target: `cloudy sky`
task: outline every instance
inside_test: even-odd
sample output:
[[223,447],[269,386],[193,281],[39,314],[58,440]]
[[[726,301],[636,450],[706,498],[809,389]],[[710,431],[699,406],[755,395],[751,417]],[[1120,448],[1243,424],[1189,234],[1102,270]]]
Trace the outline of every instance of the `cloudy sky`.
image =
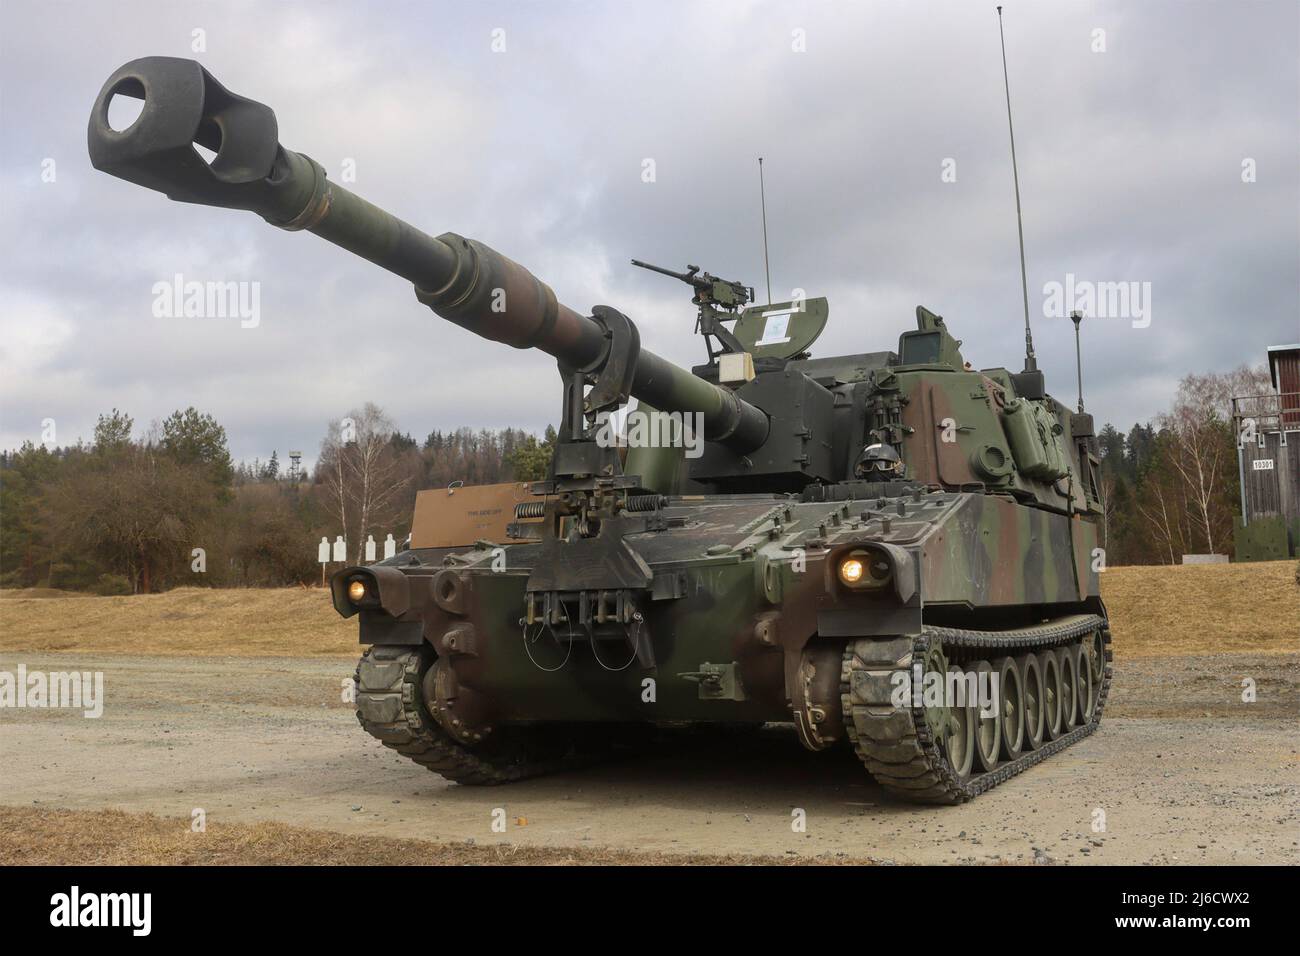
[[[799,287],[830,298],[831,322],[816,355],[892,349],[920,302],[945,316],[975,366],[1020,366],[1022,307],[997,21],[993,3],[653,3],[86,2],[4,0],[0,5],[0,447],[41,440],[42,420],[54,419],[60,444],[89,436],[97,414],[117,406],[145,425],[189,404],[214,414],[227,429],[237,459],[318,447],[326,421],[372,399],[414,436],[461,425],[542,429],[559,414],[553,361],[479,340],[418,306],[408,285],[307,234],[281,233],[249,214],[183,205],[93,171],[85,154],[86,117],[103,80],[124,62],[146,54],[196,57],[227,87],[275,109],[282,143],[318,159],[333,176],[353,165],[356,191],[434,234],[450,229],[485,241],[529,267],[575,309],[607,302],[632,316],[653,350],[686,365],[701,359],[686,287],[628,266],[631,256],[680,268],[689,262],[763,288],[756,157],[765,156],[774,297]],[[1073,341],[1068,319],[1043,317],[1045,283],[1132,282],[1150,290],[1146,317],[1099,318],[1085,324],[1085,398],[1097,417],[1127,426],[1161,411],[1182,374],[1263,361],[1266,345],[1300,340],[1300,6],[1295,2],[1055,3],[1008,0],[1005,11],[1035,343],[1052,392],[1073,402]],[[154,316],[154,284],[180,274],[187,280],[258,282],[261,321]]]

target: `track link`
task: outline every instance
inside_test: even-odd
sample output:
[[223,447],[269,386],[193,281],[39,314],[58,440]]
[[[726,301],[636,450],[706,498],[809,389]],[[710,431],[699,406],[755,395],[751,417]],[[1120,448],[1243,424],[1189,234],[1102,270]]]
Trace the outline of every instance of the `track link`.
[[[1091,734],[1099,724],[1112,676],[1110,633],[1105,618],[1097,615],[1076,615],[1035,626],[995,632],[924,626],[920,635],[853,640],[846,646],[841,673],[841,694],[847,734],[858,756],[879,783],[893,794],[914,802],[954,804],[964,802],[999,784]],[[891,698],[894,674],[901,671],[911,674],[913,661],[924,661],[931,648],[937,645],[946,653],[975,662],[983,652],[1014,655],[1066,646],[1074,647],[1101,632],[1104,666],[1100,687],[1096,688],[1096,704],[1088,722],[1012,760],[1004,760],[988,771],[959,777],[930,730],[925,708],[910,700],[898,705]]]
[[577,751],[570,728],[553,725],[497,728],[481,743],[470,747],[455,740],[432,719],[423,703],[421,685],[425,671],[432,662],[432,653],[425,647],[376,646],[365,652],[355,671],[356,713],[362,727],[385,746],[449,780],[466,785],[497,785],[588,763],[597,754]]

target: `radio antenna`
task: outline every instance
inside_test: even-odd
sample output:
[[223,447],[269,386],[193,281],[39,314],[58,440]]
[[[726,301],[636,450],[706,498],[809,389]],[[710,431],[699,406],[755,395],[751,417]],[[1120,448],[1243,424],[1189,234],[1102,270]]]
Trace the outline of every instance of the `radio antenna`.
[[770,277],[770,265],[769,261],[765,201],[765,190],[763,174],[763,159],[760,155],[758,162],[760,177],[760,193],[762,213],[762,221],[763,243],[767,292],[767,304],[771,305],[772,299]]
[[1005,47],[1005,41],[1002,24],[1002,5],[996,8],[998,14],[1008,118],[1015,195],[1024,309],[1026,355],[1024,371],[1037,371],[1036,360],[1033,347],[1029,316],[1029,306],[1020,196],[1014,139]]
[[1080,332],[1080,325],[1084,315],[1078,310],[1070,312],[1070,318],[1074,324],[1076,344],[1076,365],[1078,388],[1078,396],[1077,409],[1081,415],[1084,411],[1084,403],[1082,391],[1081,355]]

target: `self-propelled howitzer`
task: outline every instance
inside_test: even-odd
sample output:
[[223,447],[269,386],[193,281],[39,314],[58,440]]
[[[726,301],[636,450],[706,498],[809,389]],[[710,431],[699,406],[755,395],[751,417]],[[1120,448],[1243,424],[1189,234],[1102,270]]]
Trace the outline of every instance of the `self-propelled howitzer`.
[[[227,91],[196,62],[162,57],[133,60],[107,80],[93,108],[88,140],[94,166],[129,181],[166,193],[172,199],[257,212],[274,226],[308,230],[414,283],[417,297],[444,319],[515,348],[535,348],[555,357],[561,375],[561,427],[548,477],[517,505],[499,540],[413,540],[410,549],[375,565],[349,567],[333,575],[334,606],[345,616],[358,616],[362,643],[356,710],[364,728],[384,743],[454,781],[498,783],[557,768],[617,743],[626,724],[791,722],[805,747],[852,745],[875,778],[893,793],[929,802],[963,801],[1090,733],[1097,726],[1110,681],[1107,617],[1098,592],[1095,517],[1101,510],[1094,436],[1089,416],[1073,413],[1045,393],[1042,373],[972,369],[942,318],[918,306],[915,331],[903,332],[897,349],[813,359],[808,350],[823,329],[829,310],[824,299],[711,309],[703,331],[721,344],[689,372],[642,348],[635,321],[608,305],[585,312],[558,303],[553,291],[525,269],[483,244],[448,232],[435,239],[330,181],[318,163],[278,144],[278,126],[270,108]],[[636,398],[646,416],[678,416],[656,442],[610,441],[609,415]],[[120,131],[111,128],[108,104],[116,95],[144,100],[135,123]]]

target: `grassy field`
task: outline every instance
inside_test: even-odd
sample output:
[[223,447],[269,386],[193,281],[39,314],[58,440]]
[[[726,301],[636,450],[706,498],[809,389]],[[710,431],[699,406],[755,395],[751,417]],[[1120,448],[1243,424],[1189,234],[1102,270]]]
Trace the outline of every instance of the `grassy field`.
[[[356,623],[339,618],[323,589],[227,590],[185,588],[158,595],[123,597],[93,597],[46,590],[0,591],[0,650],[26,652],[70,651],[193,656],[356,656]],[[1300,595],[1294,560],[1249,564],[1111,568],[1102,575],[1102,592],[1111,615],[1116,655],[1137,657],[1226,652],[1284,652],[1300,650]]]
[[109,653],[196,656],[357,656],[357,621],[343,619],[334,611],[327,591],[321,588],[227,589],[182,588],[160,594],[120,597],[70,596],[62,592],[41,591],[30,597],[23,590],[0,593],[0,651],[85,651]]
[[1113,568],[1102,574],[1102,594],[1111,618],[1116,656],[1142,657],[1229,652],[1294,652],[1300,650],[1300,586],[1297,582],[1295,560],[1236,564]]
[[863,861],[831,856],[811,858],[739,855],[674,855],[609,849],[523,846],[516,844],[440,843],[421,840],[349,835],[271,822],[210,824],[204,833],[191,833],[189,820],[115,810],[87,811],[0,806],[0,866],[31,865],[274,865],[654,865],[658,864],[737,865],[845,864]]

